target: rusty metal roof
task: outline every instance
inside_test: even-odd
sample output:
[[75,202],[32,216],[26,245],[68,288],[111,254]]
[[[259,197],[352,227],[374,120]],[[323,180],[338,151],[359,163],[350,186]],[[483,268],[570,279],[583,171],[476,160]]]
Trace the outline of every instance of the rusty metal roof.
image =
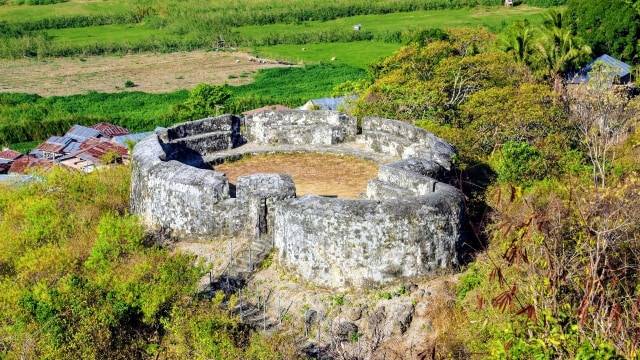
[[10,168],[8,172],[10,173],[25,173],[27,169],[40,166],[44,168],[49,168],[54,164],[50,161],[45,159],[28,156],[24,156],[14,161]]
[[75,140],[69,137],[62,137],[52,136],[43,143],[34,149],[36,150],[60,153],[69,144]]
[[128,155],[128,150],[127,148],[116,143],[105,141],[98,141],[90,139],[81,145],[80,150],[64,157],[59,160],[62,161],[75,157],[84,160],[97,164],[100,162],[104,155],[110,152],[117,152],[121,156]]
[[112,138],[118,136],[126,135],[130,133],[127,129],[119,126],[104,122],[101,122],[90,127],[100,132],[101,135],[105,137]]
[[14,160],[22,156],[23,156],[23,154],[19,152],[10,149],[6,149],[2,151],[0,151],[0,159]]

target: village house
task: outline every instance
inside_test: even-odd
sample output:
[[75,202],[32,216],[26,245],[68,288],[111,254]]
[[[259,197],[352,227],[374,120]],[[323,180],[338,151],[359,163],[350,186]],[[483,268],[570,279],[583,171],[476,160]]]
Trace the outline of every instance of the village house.
[[21,153],[7,148],[3,148],[0,152],[0,174],[7,174],[13,162],[23,156]]

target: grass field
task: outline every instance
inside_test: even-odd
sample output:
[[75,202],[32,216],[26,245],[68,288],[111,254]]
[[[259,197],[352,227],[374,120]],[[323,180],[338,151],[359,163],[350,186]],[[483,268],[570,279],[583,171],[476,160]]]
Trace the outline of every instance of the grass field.
[[360,68],[366,68],[368,64],[372,63],[380,58],[388,56],[400,48],[403,44],[393,43],[387,43],[372,41],[360,41],[356,42],[319,43],[300,45],[284,45],[262,46],[253,48],[252,53],[258,56],[271,59],[281,59],[290,61],[294,63],[301,63],[310,64],[322,62],[328,62],[335,57],[335,63],[347,65]]
[[523,5],[516,7],[501,7],[443,10],[421,11],[353,16],[327,21],[310,21],[298,24],[280,24],[257,26],[243,26],[235,30],[245,38],[258,40],[270,36],[309,32],[328,31],[336,29],[352,30],[353,25],[359,24],[363,25],[361,31],[370,31],[376,34],[382,34],[400,31],[406,33],[410,33],[424,29],[435,28],[460,27],[470,27],[485,26],[493,30],[498,30],[515,20],[521,20],[526,18],[533,24],[539,24],[542,20],[540,14],[547,10]]

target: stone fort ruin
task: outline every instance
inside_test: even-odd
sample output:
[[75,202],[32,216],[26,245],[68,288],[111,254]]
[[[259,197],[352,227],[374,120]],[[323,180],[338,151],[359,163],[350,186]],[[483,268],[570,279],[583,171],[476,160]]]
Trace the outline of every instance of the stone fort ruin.
[[[178,238],[214,239],[224,237],[243,237],[253,239],[267,239],[277,250],[277,259],[312,284],[335,288],[390,282],[421,275],[456,264],[461,237],[463,195],[456,188],[439,181],[450,169],[454,147],[431,133],[400,121],[371,117],[362,118],[361,131],[358,135],[357,119],[344,113],[329,111],[268,111],[242,119],[231,114],[180,124],[153,134],[138,143],[132,151],[131,209],[152,229],[168,229]],[[306,152],[351,155],[375,161],[379,164],[378,177],[370,180],[362,199],[347,199],[309,195],[297,198],[294,181],[287,174],[255,174],[239,178],[234,187],[224,174],[215,170],[216,165],[248,155],[279,152]]]

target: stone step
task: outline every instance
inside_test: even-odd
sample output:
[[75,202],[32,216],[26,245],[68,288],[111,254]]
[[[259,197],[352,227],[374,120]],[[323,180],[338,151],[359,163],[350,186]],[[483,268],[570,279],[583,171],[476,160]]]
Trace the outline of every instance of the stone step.
[[368,181],[367,190],[367,197],[370,199],[391,199],[404,198],[409,197],[416,196],[415,192],[375,179],[373,179]]
[[252,242],[251,247],[254,250],[256,250],[260,252],[267,252],[267,253],[273,248],[273,244],[271,239],[265,240],[267,239],[262,239],[264,240],[256,240]]

